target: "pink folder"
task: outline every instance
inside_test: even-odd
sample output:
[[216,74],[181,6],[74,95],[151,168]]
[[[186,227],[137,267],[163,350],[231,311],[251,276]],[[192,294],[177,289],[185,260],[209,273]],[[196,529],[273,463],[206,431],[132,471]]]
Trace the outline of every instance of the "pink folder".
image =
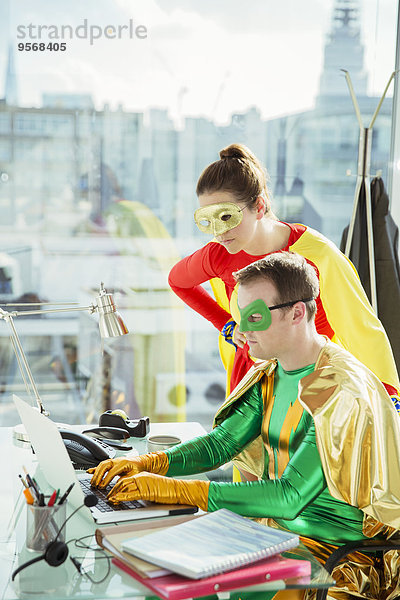
[[275,580],[307,576],[311,575],[311,563],[306,560],[301,560],[284,558],[278,555],[225,573],[202,579],[194,580],[174,573],[156,578],[144,578],[116,558],[111,559],[113,563],[165,600],[181,600],[187,598],[193,598],[263,583]]

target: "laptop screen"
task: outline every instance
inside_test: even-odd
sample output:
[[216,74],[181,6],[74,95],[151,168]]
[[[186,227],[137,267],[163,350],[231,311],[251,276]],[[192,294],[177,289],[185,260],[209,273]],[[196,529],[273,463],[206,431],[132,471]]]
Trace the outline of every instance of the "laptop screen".
[[28,434],[39,464],[41,470],[47,482],[55,489],[66,490],[71,483],[76,482],[68,497],[68,501],[75,507],[80,506],[83,502],[84,496],[79,484],[72,464],[56,424],[47,417],[31,406],[14,394],[13,399],[23,424]]

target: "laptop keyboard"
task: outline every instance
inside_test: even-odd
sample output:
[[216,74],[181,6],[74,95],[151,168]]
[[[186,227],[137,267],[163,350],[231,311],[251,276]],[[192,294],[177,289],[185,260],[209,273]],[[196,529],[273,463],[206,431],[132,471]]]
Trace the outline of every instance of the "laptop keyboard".
[[123,510],[128,510],[140,508],[143,508],[143,503],[136,501],[130,501],[113,504],[107,500],[107,495],[113,486],[110,484],[105,488],[102,489],[91,487],[90,482],[90,478],[79,480],[84,495],[93,494],[97,497],[98,501],[96,508],[103,512],[109,512]]

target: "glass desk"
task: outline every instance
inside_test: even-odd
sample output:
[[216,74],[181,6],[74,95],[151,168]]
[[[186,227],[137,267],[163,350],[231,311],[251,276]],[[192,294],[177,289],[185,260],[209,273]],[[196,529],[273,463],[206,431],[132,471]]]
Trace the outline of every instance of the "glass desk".
[[[25,547],[26,505],[18,475],[22,470],[23,464],[32,474],[35,470],[35,460],[29,445],[13,440],[12,428],[0,428],[0,446],[2,454],[2,488],[0,494],[0,600],[7,600],[39,598],[48,598],[64,600],[73,598],[93,600],[147,598],[153,597],[149,590],[111,564],[110,572],[102,583],[96,584],[78,572],[69,557],[76,557],[82,565],[82,569],[95,581],[102,579],[107,574],[108,562],[101,553],[77,548],[73,541],[68,544],[69,556],[63,565],[55,568],[42,561],[26,568],[11,582],[12,571],[22,563],[39,555],[28,551]],[[251,590],[251,597],[264,599],[266,590],[320,588],[328,588],[334,581],[305,548],[300,547],[286,555],[310,560],[312,565],[311,578],[272,582],[246,589],[248,596]],[[184,441],[205,433],[199,423],[151,424],[151,434],[168,433],[177,435]],[[78,512],[67,524],[66,541],[93,535],[96,527],[95,523],[83,515]],[[146,452],[146,441],[142,439],[132,439],[131,441],[140,454]],[[240,591],[230,592],[230,599],[237,600],[241,597]],[[223,593],[218,598],[229,598],[229,593]],[[93,539],[89,537],[84,541],[95,545]],[[217,598],[217,594],[206,598]]]

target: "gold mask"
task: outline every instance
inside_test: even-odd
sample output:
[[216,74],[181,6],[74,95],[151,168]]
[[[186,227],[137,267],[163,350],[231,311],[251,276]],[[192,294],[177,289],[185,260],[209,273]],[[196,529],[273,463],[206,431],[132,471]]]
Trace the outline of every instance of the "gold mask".
[[194,219],[198,227],[202,232],[214,235],[220,235],[234,228],[240,224],[243,218],[242,209],[236,204],[232,202],[220,202],[222,203],[211,204],[196,210],[194,214]]

